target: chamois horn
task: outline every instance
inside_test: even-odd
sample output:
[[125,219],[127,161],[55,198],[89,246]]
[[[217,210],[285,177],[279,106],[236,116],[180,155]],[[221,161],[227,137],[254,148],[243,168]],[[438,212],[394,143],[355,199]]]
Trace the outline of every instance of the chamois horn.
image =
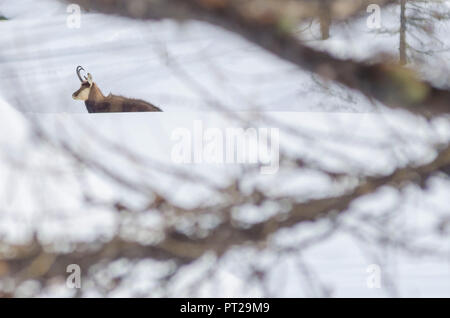
[[[84,81],[81,76],[80,73],[81,70],[85,71],[83,67],[79,66],[76,68],[76,72],[78,77],[81,83],[82,82]],[[85,80],[87,80],[87,78],[88,77],[84,76]]]

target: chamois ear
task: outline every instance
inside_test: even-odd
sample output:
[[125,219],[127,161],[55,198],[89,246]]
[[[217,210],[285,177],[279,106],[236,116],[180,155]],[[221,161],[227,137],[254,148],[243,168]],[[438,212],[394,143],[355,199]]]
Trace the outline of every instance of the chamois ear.
[[87,75],[87,80],[90,85],[92,85],[93,81],[92,75],[89,73]]

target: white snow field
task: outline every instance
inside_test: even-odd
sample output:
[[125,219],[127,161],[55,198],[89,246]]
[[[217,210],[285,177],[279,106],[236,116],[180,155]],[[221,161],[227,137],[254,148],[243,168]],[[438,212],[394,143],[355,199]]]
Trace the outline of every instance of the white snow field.
[[[254,110],[263,110],[277,121],[271,125],[255,119],[255,127],[280,127],[279,122],[299,127],[313,138],[299,142],[280,128],[280,145],[289,153],[306,155],[336,170],[346,171],[359,168],[374,174],[390,172],[396,166],[433,159],[432,143],[450,141],[449,118],[436,119],[430,125],[425,119],[400,112],[382,111],[359,94],[330,83],[323,83],[312,75],[282,61],[234,35],[217,28],[199,23],[176,24],[170,21],[146,22],[88,12],[82,12],[81,29],[67,28],[67,5],[58,1],[0,0],[0,13],[9,19],[0,23],[0,204],[0,238],[10,242],[25,241],[32,230],[38,230],[43,241],[74,240],[90,240],[101,236],[108,237],[117,231],[118,216],[106,208],[87,206],[83,199],[74,163],[51,147],[33,144],[28,119],[37,121],[52,139],[67,142],[85,156],[96,159],[108,158],[108,166],[124,176],[144,179],[181,204],[192,205],[211,195],[203,186],[190,182],[183,183],[156,167],[152,172],[131,169],[119,154],[100,147],[94,136],[98,134],[146,158],[151,166],[195,172],[218,183],[223,183],[242,170],[238,164],[175,164],[172,159],[173,133],[178,127],[194,131],[195,120],[213,128],[242,127],[240,123],[218,112],[210,98],[200,93],[199,88],[206,89],[222,107],[249,117]],[[346,229],[304,251],[301,260],[314,270],[313,276],[325,284],[333,297],[382,297],[394,295],[416,297],[450,297],[450,256],[432,257],[404,253],[401,249],[390,248],[382,251],[350,236],[352,226],[362,226],[359,218],[365,215],[376,215],[395,207],[396,214],[385,230],[386,236],[399,237],[403,235],[438,250],[450,250],[449,236],[427,235],[416,238],[403,231],[408,225],[419,233],[430,233],[437,219],[449,211],[450,181],[436,177],[426,190],[410,186],[401,194],[387,187],[373,195],[354,202],[344,221]],[[186,286],[210,259],[206,257],[193,265],[169,288],[170,296],[236,297],[263,296],[262,290],[251,288],[240,273],[245,265],[258,256],[262,262],[275,263],[270,273],[268,291],[273,297],[307,297],[316,295],[300,273],[301,263],[296,254],[277,262],[274,255],[262,255],[241,247],[226,255],[219,273],[198,288],[194,296]],[[87,114],[84,104],[70,97],[80,84],[74,72],[77,65],[85,67],[105,94],[111,93],[147,100],[163,109],[164,113],[102,114]],[[362,59],[377,51],[397,52],[396,40],[393,36],[376,34],[364,28],[362,18],[351,31],[348,25],[336,26],[331,39],[322,44],[311,39],[311,44],[339,55]],[[294,194],[306,198],[340,192],[326,177],[312,171],[293,172],[281,166],[277,174],[257,177],[253,182],[273,193]],[[159,264],[149,261],[143,263],[112,296],[129,296],[154,287],[152,281],[158,276]],[[274,236],[274,244],[288,246],[328,229],[330,221],[324,220],[313,224],[303,224]],[[132,196],[91,172],[84,177],[85,184],[98,197],[120,196],[132,205],[140,203],[143,198]],[[379,264],[382,270],[382,288],[368,288],[370,264]],[[449,53],[441,52],[422,68],[425,77],[434,78],[428,69]],[[63,287],[45,291],[44,296],[71,296],[71,292]],[[173,61],[196,82],[191,83],[173,69]],[[270,213],[270,209],[258,211],[249,208],[246,213],[258,219],[258,213]],[[385,24],[395,24],[387,9]],[[144,215],[148,223],[157,226],[159,221]],[[95,289],[88,290],[85,296],[97,296]],[[353,30],[351,45],[344,46]],[[395,287],[389,288],[389,280],[395,281]],[[439,69],[447,69],[448,62]],[[148,296],[162,296],[156,292]]]

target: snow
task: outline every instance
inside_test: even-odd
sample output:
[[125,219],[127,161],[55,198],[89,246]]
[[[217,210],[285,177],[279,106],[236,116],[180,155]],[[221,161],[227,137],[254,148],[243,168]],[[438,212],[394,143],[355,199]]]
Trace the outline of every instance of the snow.
[[[177,61],[184,71],[227,108],[249,117],[255,109],[271,111],[265,114],[282,123],[300,128],[313,139],[297,139],[281,129],[280,143],[289,153],[302,155],[336,171],[348,171],[350,158],[355,172],[360,169],[373,174],[388,173],[397,165],[431,160],[435,156],[430,143],[448,142],[450,138],[448,119],[442,118],[430,124],[419,117],[398,112],[373,113],[375,107],[357,92],[349,92],[336,84],[316,82],[311,74],[301,71],[234,35],[201,23],[176,24],[170,21],[150,22],[134,21],[119,17],[83,12],[81,29],[69,29],[66,24],[66,5],[56,1],[2,0],[0,10],[9,20],[0,22],[2,32],[0,58],[0,142],[3,156],[0,165],[0,234],[10,241],[25,240],[31,230],[38,228],[42,242],[88,240],[102,236],[107,237],[117,230],[118,216],[105,208],[86,206],[79,185],[75,162],[53,148],[32,141],[27,117],[37,121],[55,142],[66,141],[86,157],[101,160],[108,157],[108,166],[124,177],[140,178],[162,190],[172,201],[191,207],[207,197],[214,198],[210,190],[189,182],[182,183],[159,169],[154,171],[130,169],[129,162],[109,149],[103,149],[93,137],[98,134],[129,149],[156,167],[174,168],[197,173],[219,184],[240,173],[239,165],[192,164],[179,166],[172,163],[173,132],[180,127],[192,130],[194,121],[200,120],[209,128],[239,127],[240,123],[214,111],[210,101],[174,69],[172,60]],[[242,297],[263,295],[259,289],[250,287],[240,273],[256,259],[275,263],[269,277],[269,290],[272,296],[281,297],[309,296],[307,282],[299,272],[299,255],[292,255],[279,262],[262,253],[240,248],[230,252],[216,275],[193,294],[185,287],[194,276],[214,264],[214,257],[209,255],[176,275],[180,278],[169,288],[173,296],[203,296]],[[367,269],[378,252],[342,232],[302,253],[301,259],[310,266],[336,297],[384,297],[386,290],[367,288]],[[447,260],[410,256],[394,249],[381,257],[383,271],[394,276],[403,297],[450,297],[450,254]],[[80,87],[74,70],[78,64],[86,68],[103,91],[150,101],[165,110],[160,114],[87,114],[83,103],[72,100],[71,94]],[[284,167],[276,175],[255,177],[247,186],[258,186],[272,194],[296,194],[300,198],[316,198],[343,190],[317,171],[293,172]],[[448,211],[449,181],[438,179],[424,192],[411,187],[394,224],[399,227],[386,229],[393,237],[404,227],[405,220],[419,228],[433,225],[436,215],[429,215],[430,205]],[[363,19],[348,32],[359,31],[351,36],[351,45],[344,25],[334,28],[332,38],[322,44],[310,42],[337,55],[364,59],[378,48],[395,47],[393,37],[378,35],[365,30]],[[394,206],[400,194],[387,187],[373,196],[359,200],[352,206],[348,223],[362,225],[354,220],[361,213],[379,212]],[[149,261],[139,265],[123,287],[112,296],[125,296],[154,287],[150,281],[165,270]],[[146,200],[109,183],[100,175],[92,173],[85,175],[85,186],[98,198],[119,197],[136,205]],[[281,246],[292,245],[329,228],[328,220],[313,224],[301,224],[292,231],[284,231],[273,240]],[[450,248],[448,237],[431,240],[435,245]],[[63,289],[53,289],[47,295],[71,296]],[[282,125],[255,120],[255,126],[278,127]],[[159,220],[146,220],[157,229]],[[270,206],[262,212],[270,214]],[[362,45],[361,36],[367,41]]]

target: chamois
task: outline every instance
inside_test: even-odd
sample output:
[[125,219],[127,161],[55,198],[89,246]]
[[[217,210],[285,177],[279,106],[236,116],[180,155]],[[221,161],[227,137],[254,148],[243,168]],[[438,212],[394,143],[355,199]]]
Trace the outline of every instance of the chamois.
[[81,83],[81,88],[72,94],[73,99],[85,101],[86,107],[89,113],[108,112],[161,112],[161,109],[149,103],[142,100],[125,98],[125,97],[109,94],[108,96],[104,96],[98,86],[93,81],[92,76],[89,72],[83,79],[80,74],[81,70],[85,71],[80,65],[76,69],[76,73]]

